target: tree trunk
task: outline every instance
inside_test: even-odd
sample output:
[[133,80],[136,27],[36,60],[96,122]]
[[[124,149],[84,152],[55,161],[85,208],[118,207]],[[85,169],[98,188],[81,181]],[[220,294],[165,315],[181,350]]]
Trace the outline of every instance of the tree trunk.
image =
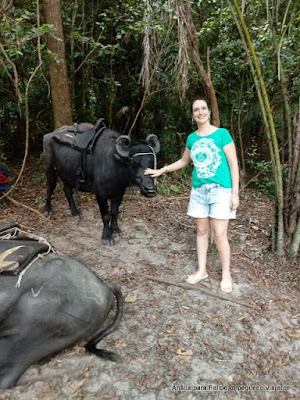
[[186,21],[187,27],[191,42],[193,53],[194,59],[198,69],[203,82],[206,88],[209,100],[210,100],[213,117],[213,122],[215,126],[220,127],[220,120],[218,104],[214,87],[211,78],[208,64],[208,72],[206,72],[202,61],[199,53],[198,38],[196,29],[191,17],[189,1],[186,1],[186,7],[184,11],[186,16]]
[[68,125],[72,124],[72,119],[70,97],[70,91],[68,82],[65,52],[65,46],[61,16],[61,7],[60,0],[43,0],[45,23],[54,25],[55,29],[54,35],[48,35],[47,40],[47,47],[50,53],[49,58],[50,83],[51,89],[52,103],[54,118],[54,127],[57,128],[63,125]]
[[295,260],[296,260],[297,256],[299,252],[300,242],[300,217],[298,217],[297,227],[295,232],[294,235],[293,240],[290,247],[290,257]]
[[[287,189],[289,191],[286,197],[285,209],[287,217],[287,225],[286,229],[287,237],[286,241],[288,248],[293,240],[293,236],[296,235],[297,225],[299,225],[300,199],[300,162],[299,164],[300,156],[300,120],[299,116],[294,118],[299,120],[296,123],[295,132],[293,136],[293,153],[291,159],[291,164],[289,164],[289,173],[287,181]],[[299,230],[298,233],[299,236]]]
[[257,56],[245,21],[237,0],[227,0],[233,12],[233,14],[236,13],[236,19],[242,30],[242,36],[244,39],[246,51],[251,54],[254,69],[253,76],[259,83],[259,91],[261,94],[263,101],[261,105],[262,111],[266,114],[267,120],[265,121],[266,125],[266,131],[270,137],[268,136],[270,152],[272,160],[275,183],[276,191],[276,196],[277,222],[276,226],[277,230],[277,237],[276,248],[277,254],[280,258],[285,255],[284,246],[284,228],[283,217],[284,205],[283,190],[282,167],[280,161],[280,155],[274,121],[269,99]]

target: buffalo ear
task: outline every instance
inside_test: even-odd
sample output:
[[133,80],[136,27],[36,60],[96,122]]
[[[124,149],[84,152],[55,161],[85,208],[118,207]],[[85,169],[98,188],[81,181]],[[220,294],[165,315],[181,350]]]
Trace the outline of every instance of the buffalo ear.
[[128,158],[129,156],[129,147],[130,149],[131,140],[129,136],[125,135],[120,135],[115,141],[115,145],[117,153],[120,157],[124,158]]
[[154,134],[149,134],[146,139],[146,142],[152,147],[156,154],[158,154],[160,150],[160,142],[158,137]]

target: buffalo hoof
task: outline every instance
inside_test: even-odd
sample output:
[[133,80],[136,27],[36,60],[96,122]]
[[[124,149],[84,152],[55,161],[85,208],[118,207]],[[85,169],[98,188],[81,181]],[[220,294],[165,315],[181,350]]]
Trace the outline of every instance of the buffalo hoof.
[[114,245],[119,243],[121,240],[121,236],[113,236],[113,243]]
[[114,245],[115,244],[116,244],[120,242],[122,234],[121,236],[121,230],[118,228],[117,230],[113,231],[112,236]]
[[102,238],[102,244],[105,245],[110,245],[110,246],[114,245],[114,241],[113,238]]
[[118,228],[114,228],[112,231],[112,236],[115,237],[121,237],[122,233],[120,229],[121,228],[116,227]]
[[78,218],[79,219],[83,219],[82,215],[81,214],[78,210],[73,210],[75,211],[71,211],[71,215],[74,217]]
[[43,211],[43,215],[47,217],[50,217],[51,213],[51,209],[44,209]]

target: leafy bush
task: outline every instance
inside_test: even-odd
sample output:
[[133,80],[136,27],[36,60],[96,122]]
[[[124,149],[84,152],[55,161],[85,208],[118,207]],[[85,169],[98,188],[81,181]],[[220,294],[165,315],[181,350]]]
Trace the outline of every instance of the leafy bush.
[[246,163],[250,168],[251,173],[255,175],[251,180],[251,181],[257,189],[265,191],[268,195],[275,195],[275,183],[272,169],[272,165],[271,161],[263,160],[258,152],[257,145],[253,144],[250,150],[247,154]]

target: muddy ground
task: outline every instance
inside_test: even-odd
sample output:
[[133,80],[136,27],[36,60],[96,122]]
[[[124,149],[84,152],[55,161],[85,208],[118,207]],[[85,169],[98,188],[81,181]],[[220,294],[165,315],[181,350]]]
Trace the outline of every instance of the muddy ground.
[[[287,262],[278,262],[268,251],[272,207],[269,199],[257,192],[245,191],[242,195],[238,219],[231,223],[229,235],[232,247],[232,269],[234,289],[231,294],[224,295],[226,300],[209,295],[219,294],[220,266],[214,244],[210,245],[208,267],[210,279],[195,286],[211,294],[150,280],[139,273],[180,283],[196,268],[195,229],[190,218],[186,216],[188,193],[187,189],[180,195],[158,196],[153,199],[145,199],[138,195],[136,189],[130,189],[121,207],[120,224],[123,234],[122,239],[113,246],[104,246],[101,242],[102,224],[94,196],[82,194],[79,201],[84,219],[80,220],[72,218],[61,190],[57,190],[53,203],[54,212],[47,224],[35,214],[10,202],[0,208],[0,222],[19,221],[23,229],[47,238],[58,252],[82,258],[106,281],[113,281],[121,287],[126,301],[124,315],[119,329],[101,342],[101,348],[117,352],[123,360],[118,363],[112,363],[85,352],[83,342],[55,356],[48,362],[30,367],[13,389],[0,391],[0,400],[108,399],[157,400],[174,399],[299,399],[299,354],[300,322],[298,266]],[[38,185],[31,190],[21,187],[12,194],[15,199],[40,210],[44,188]]]

